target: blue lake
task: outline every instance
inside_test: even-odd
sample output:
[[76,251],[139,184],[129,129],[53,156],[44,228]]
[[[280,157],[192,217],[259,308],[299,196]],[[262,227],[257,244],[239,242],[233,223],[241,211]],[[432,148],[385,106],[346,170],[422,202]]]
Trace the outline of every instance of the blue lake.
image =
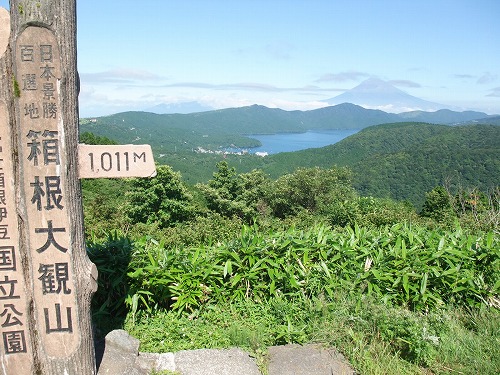
[[341,130],[331,130],[309,131],[302,133],[283,133],[271,135],[248,135],[248,137],[259,140],[262,144],[262,146],[249,149],[249,153],[262,152],[266,152],[269,154],[274,154],[282,152],[289,152],[312,148],[317,148],[327,146],[338,142],[343,139],[360,131],[362,129],[345,129]]

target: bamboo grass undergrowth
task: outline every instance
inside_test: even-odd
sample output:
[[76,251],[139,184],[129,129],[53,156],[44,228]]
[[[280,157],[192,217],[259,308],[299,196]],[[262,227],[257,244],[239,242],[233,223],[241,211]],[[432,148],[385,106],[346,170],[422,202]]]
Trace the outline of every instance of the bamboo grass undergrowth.
[[[500,318],[498,299],[500,267],[498,237],[492,232],[470,232],[457,226],[454,230],[431,229],[405,223],[375,228],[358,226],[335,229],[320,223],[306,227],[261,228],[256,225],[244,225],[239,234],[230,239],[186,246],[144,236],[130,242],[113,235],[103,244],[89,244],[89,256],[105,259],[95,264],[108,264],[107,247],[113,249],[113,259],[120,267],[103,267],[100,279],[100,299],[120,313],[127,307],[123,328],[141,340],[142,351],[167,352],[190,349],[238,346],[251,352],[264,367],[268,346],[290,343],[319,343],[338,348],[361,374],[471,373],[492,374],[500,367],[500,356],[495,349],[499,347]],[[102,309],[96,312],[101,317],[110,311]]]

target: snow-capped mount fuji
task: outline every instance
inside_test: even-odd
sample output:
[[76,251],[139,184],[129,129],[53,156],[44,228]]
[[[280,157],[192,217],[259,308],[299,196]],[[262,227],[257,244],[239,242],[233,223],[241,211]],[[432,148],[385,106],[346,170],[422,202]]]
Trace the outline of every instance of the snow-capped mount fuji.
[[434,111],[448,107],[438,103],[427,101],[411,95],[399,89],[387,82],[376,78],[369,78],[357,86],[335,97],[325,100],[328,104],[333,105],[344,103],[352,103],[370,109],[379,109],[388,112],[396,113],[420,110],[421,111]]

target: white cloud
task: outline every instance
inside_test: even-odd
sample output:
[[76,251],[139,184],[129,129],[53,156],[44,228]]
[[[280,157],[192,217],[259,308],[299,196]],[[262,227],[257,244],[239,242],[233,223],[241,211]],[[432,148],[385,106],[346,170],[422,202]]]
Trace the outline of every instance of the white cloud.
[[492,74],[489,72],[485,72],[483,75],[478,78],[476,82],[479,84],[487,84],[493,82],[497,79],[497,75],[493,74]]
[[266,101],[261,105],[271,108],[279,108],[285,110],[301,110],[303,111],[312,110],[328,106],[328,103],[320,101],[298,101],[279,99],[271,99]]
[[469,74],[454,74],[453,77],[460,79],[472,79],[477,78],[476,76]]
[[[399,113],[424,110],[422,111],[429,111],[429,109],[425,109],[418,107],[412,107],[389,104],[387,105],[374,106],[370,105],[360,104],[361,107],[368,109],[376,110],[380,110],[389,113]],[[438,111],[439,108],[434,109]]]
[[489,94],[485,96],[492,97],[500,97],[500,87],[496,87],[492,89],[490,94]]
[[280,87],[272,85],[255,82],[245,82],[221,84],[217,84],[198,82],[176,82],[178,83],[166,84],[159,86],[147,86],[145,87],[170,88],[182,88],[205,89],[218,90],[235,91],[233,90],[242,91],[269,92],[304,92],[309,94],[311,93],[332,92],[345,91],[345,89],[331,88],[323,88],[313,85],[308,85],[300,87]]
[[81,117],[90,117],[107,115],[126,111],[141,110],[152,107],[161,103],[170,104],[174,103],[195,102],[217,109],[241,107],[257,104],[272,108],[280,108],[286,110],[311,110],[327,106],[327,103],[315,100],[303,100],[285,99],[271,90],[263,93],[243,90],[224,91],[216,90],[193,90],[189,92],[167,94],[159,92],[134,90],[108,91],[104,93],[89,85],[83,84],[80,96],[80,111]]
[[108,82],[119,82],[123,83],[139,81],[151,81],[164,79],[164,78],[153,73],[147,71],[134,69],[128,69],[120,68],[101,72],[91,73],[81,73],[80,76],[82,82],[100,83]]

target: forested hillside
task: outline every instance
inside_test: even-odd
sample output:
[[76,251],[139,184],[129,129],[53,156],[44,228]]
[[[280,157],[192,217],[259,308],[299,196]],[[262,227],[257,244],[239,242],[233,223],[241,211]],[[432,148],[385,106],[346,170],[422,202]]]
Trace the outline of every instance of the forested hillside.
[[327,167],[335,165],[348,167],[352,170],[354,185],[360,194],[410,201],[419,208],[423,202],[424,193],[439,184],[447,184],[452,189],[475,187],[486,190],[499,186],[500,176],[500,127],[491,125],[449,126],[420,123],[398,123],[369,127],[333,145],[322,148],[273,155],[259,167],[274,177],[299,167],[309,167],[314,166]]
[[[491,125],[448,126],[423,123],[395,123],[371,126],[333,145],[321,148],[278,154],[262,158],[252,155],[233,155],[199,154],[188,150],[166,153],[156,157],[157,163],[170,165],[173,169],[179,171],[186,182],[192,184],[209,181],[218,161],[225,160],[239,172],[248,172],[255,168],[261,170],[272,178],[276,178],[299,167],[313,167],[328,168],[335,166],[347,166],[353,172],[353,184],[359,194],[363,195],[411,201],[418,209],[422,205],[425,193],[440,184],[446,184],[452,191],[461,188],[478,188],[487,192],[499,185],[500,177],[500,127]],[[82,142],[94,142],[85,138]]]

